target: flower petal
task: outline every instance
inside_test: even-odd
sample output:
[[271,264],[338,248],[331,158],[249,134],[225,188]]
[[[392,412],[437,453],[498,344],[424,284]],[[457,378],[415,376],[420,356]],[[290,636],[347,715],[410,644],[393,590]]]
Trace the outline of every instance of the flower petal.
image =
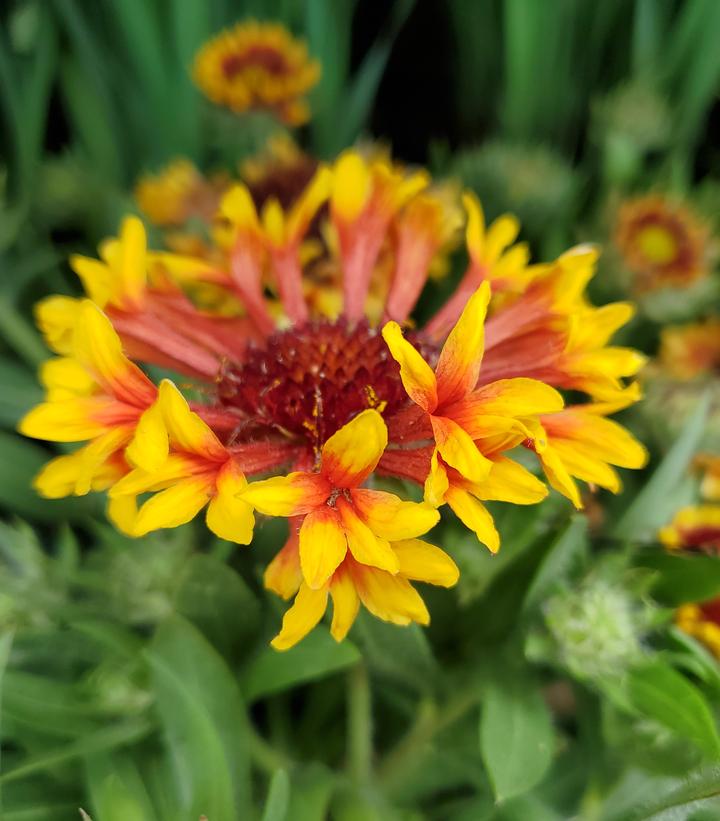
[[238,496],[260,512],[267,515],[288,517],[307,514],[319,506],[324,505],[331,493],[331,487],[322,475],[303,472],[296,472],[251,483]]
[[167,458],[169,450],[168,435],[164,422],[162,408],[159,402],[154,402],[140,417],[132,439],[125,452],[126,459],[134,466],[150,472],[158,470]]
[[298,643],[303,638],[319,623],[326,609],[328,592],[327,587],[317,590],[313,590],[302,583],[293,604],[284,615],[281,630],[270,644],[277,650],[286,650]]
[[406,579],[375,568],[353,563],[350,567],[357,592],[364,606],[375,616],[385,621],[404,626],[414,622],[424,625],[429,624],[430,618],[426,607],[419,594]]
[[321,474],[337,488],[351,488],[362,484],[377,465],[387,444],[388,438],[386,426],[381,416],[376,410],[368,409],[358,415],[329,438],[322,448]]
[[444,587],[453,587],[459,579],[459,569],[450,556],[438,547],[418,539],[396,541],[392,544],[400,563],[400,574],[407,579],[424,582]]
[[424,486],[424,498],[426,502],[434,507],[439,507],[445,503],[445,495],[449,486],[449,481],[447,471],[445,466],[439,458],[437,449],[435,449],[431,458],[431,467]]
[[298,542],[298,529],[294,521],[290,523],[290,534],[284,546],[276,555],[267,567],[263,577],[265,587],[287,600],[296,594],[303,580],[300,566]]
[[210,460],[224,462],[227,458],[227,452],[208,425],[195,413],[190,409],[186,400],[174,384],[169,379],[164,379],[161,383],[159,389],[159,401],[164,421],[170,441],[180,450],[190,453],[197,454]]
[[500,546],[500,538],[491,515],[485,506],[464,489],[451,485],[446,495],[446,500],[451,508],[465,525],[476,534],[479,541],[487,546],[492,553],[496,553]]
[[347,550],[347,540],[337,511],[326,505],[307,514],[300,528],[299,535],[299,550],[302,573],[306,584],[313,589],[319,589],[328,581],[343,560]]
[[212,478],[204,477],[197,477],[183,480],[169,488],[155,494],[139,508],[133,535],[142,536],[157,529],[177,527],[191,521],[207,503],[211,496],[213,488]]
[[364,522],[378,537],[392,541],[412,538],[426,533],[439,521],[440,515],[434,508],[429,505],[402,500],[393,494],[382,491],[362,489],[352,491],[352,498],[356,508]]
[[440,417],[432,416],[431,421],[438,451],[446,463],[457,470],[462,476],[471,481],[482,481],[489,473],[493,463],[483,455],[467,432],[451,419]]
[[75,399],[43,403],[31,409],[18,424],[18,430],[25,436],[59,442],[76,442],[95,438],[107,430],[107,425],[97,419],[102,412],[113,408],[118,403],[113,400],[100,397],[83,397]]
[[218,537],[238,544],[247,545],[252,541],[254,525],[255,521],[252,506],[246,502],[238,498],[238,493],[247,486],[247,481],[242,472],[233,461],[229,460],[219,473],[216,482],[216,491],[207,508],[206,519],[208,528]]
[[434,372],[421,355],[403,336],[399,325],[391,320],[383,327],[382,334],[392,356],[400,366],[400,375],[405,389],[410,399],[427,412],[431,413],[436,409],[438,403],[436,378]]
[[331,634],[338,643],[344,639],[352,626],[357,616],[360,604],[359,598],[352,578],[348,572],[341,568],[335,574],[330,585],[330,592],[333,603],[333,614],[331,626]]
[[506,457],[499,457],[493,460],[493,466],[488,477],[480,483],[469,484],[468,488],[475,497],[483,501],[497,500],[519,504],[534,504],[543,500],[548,494],[548,489],[538,478],[525,468],[516,462]]
[[448,337],[442,349],[436,369],[438,402],[442,404],[457,401],[474,389],[477,383],[484,351],[484,324],[490,297],[490,285],[486,280],[475,292],[468,301],[460,317]]
[[518,417],[536,414],[547,414],[562,410],[564,402],[559,392],[547,384],[534,379],[519,377],[495,381],[474,391],[467,401],[478,415],[489,415]]
[[357,562],[386,570],[391,573],[398,573],[399,563],[388,541],[377,537],[370,529],[357,515],[351,505],[344,500],[339,499],[337,506],[345,532],[349,549]]

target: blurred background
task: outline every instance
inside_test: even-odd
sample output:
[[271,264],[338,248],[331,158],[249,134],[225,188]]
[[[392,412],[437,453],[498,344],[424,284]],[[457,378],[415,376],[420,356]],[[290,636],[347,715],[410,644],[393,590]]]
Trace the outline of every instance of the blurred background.
[[[59,821],[85,810],[94,821],[229,821],[256,817],[269,821],[396,821],[720,819],[717,716],[720,705],[720,505],[720,279],[717,268],[720,203],[720,4],[715,0],[400,0],[384,3],[331,0],[6,0],[0,8],[0,700],[0,816],[7,821]],[[432,628],[402,630],[365,618],[339,647],[320,631],[285,655],[266,647],[280,608],[263,593],[258,569],[243,562],[230,544],[202,537],[193,525],[132,541],[107,524],[99,495],[47,501],[32,489],[32,478],[56,448],[20,437],[14,427],[43,394],[35,372],[49,354],[33,322],[33,304],[48,294],[81,292],[66,257],[94,250],[129,211],[142,214],[156,246],[173,239],[140,187],[181,158],[205,175],[251,176],[272,137],[310,161],[330,160],[350,144],[378,142],[400,161],[475,190],[489,219],[508,211],[518,215],[535,260],[548,260],[576,242],[597,242],[604,251],[590,293],[596,304],[630,298],[639,310],[619,339],[651,357],[641,379],[645,400],[622,419],[652,451],[648,469],[626,477],[622,495],[589,495],[586,514],[573,516],[556,497],[537,509],[504,508],[496,516],[506,547],[493,559],[449,522],[442,532],[464,574],[456,592],[429,593]],[[309,94],[310,118],[293,129],[265,112],[234,112],[207,99],[191,78],[197,49],[224,28],[249,18],[280,23],[304,41],[323,74]],[[703,531],[694,541],[665,551],[658,535],[681,509],[701,510]],[[363,721],[374,723],[376,779],[362,773]],[[271,521],[261,531],[252,550],[266,557],[283,538],[282,525]],[[438,303],[461,271],[454,271],[430,295]]]

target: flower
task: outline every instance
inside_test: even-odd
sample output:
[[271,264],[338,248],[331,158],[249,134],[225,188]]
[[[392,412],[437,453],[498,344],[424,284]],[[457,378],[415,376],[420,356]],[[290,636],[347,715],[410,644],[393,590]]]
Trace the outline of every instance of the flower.
[[703,453],[696,456],[694,460],[694,466],[703,473],[700,490],[701,495],[704,499],[712,501],[720,501],[720,456]]
[[319,62],[309,59],[305,43],[293,38],[287,30],[278,24],[261,23],[251,20],[237,24],[204,44],[195,57],[193,74],[196,84],[209,99],[238,113],[253,110],[269,110],[288,125],[300,125],[309,119],[309,110],[303,97],[317,82],[320,76]]
[[[202,513],[211,532],[238,544],[251,543],[256,512],[290,519],[290,537],[264,574],[267,586],[286,598],[296,596],[274,645],[288,648],[322,619],[329,595],[333,602],[332,634],[340,640],[351,626],[360,602],[376,616],[398,624],[427,623],[429,616],[413,581],[452,586],[458,570],[445,552],[420,539],[436,522],[445,504],[494,552],[501,542],[486,501],[535,504],[547,495],[547,486],[510,453],[520,446],[539,457],[552,485],[579,503],[573,477],[617,491],[620,483],[611,466],[640,467],[644,450],[607,416],[640,398],[636,389],[624,381],[643,361],[635,352],[609,345],[611,335],[633,312],[625,303],[595,309],[583,294],[598,254],[582,245],[548,264],[529,265],[527,247],[513,244],[520,226],[508,215],[486,227],[479,202],[469,194],[450,203],[451,189],[433,185],[425,171],[399,167],[384,156],[349,150],[328,165],[319,165],[300,193],[286,204],[271,195],[260,207],[246,184],[233,185],[223,196],[208,239],[208,253],[148,251],[143,226],[135,217],[124,220],[119,238],[102,243],[99,260],[72,257],[87,298],[50,297],[37,308],[39,325],[60,358],[44,368],[48,400],[28,414],[20,429],[39,438],[87,443],[40,474],[37,488],[47,495],[107,489],[112,522],[133,537],[182,524]],[[452,247],[464,206],[469,264],[447,301],[424,326],[410,320],[435,260]],[[424,495],[424,502],[412,502],[373,486],[377,475],[412,482]],[[135,362],[164,369],[169,377],[156,386]],[[587,403],[564,408],[563,389],[587,394]],[[318,267],[333,273],[321,287],[334,301],[318,299]]]
[[708,274],[708,229],[688,207],[676,203],[663,195],[646,195],[625,202],[619,210],[615,228],[615,242],[622,255],[628,269],[635,275],[638,291],[649,291],[668,286],[686,287]]
[[716,658],[720,659],[720,599],[714,599],[697,604],[684,604],[677,609],[675,615],[675,622],[680,630],[691,636],[707,647]]
[[684,325],[664,327],[661,331],[661,339],[659,355],[659,366],[673,378],[685,381],[707,376],[720,372],[720,319],[711,318],[701,323],[692,323]]
[[671,523],[660,530],[659,535],[660,541],[667,547],[672,549],[703,550],[714,552],[720,552],[720,505],[700,505],[684,507],[675,515]]
[[154,225],[162,227],[180,227],[193,217],[209,223],[216,213],[220,197],[229,184],[229,180],[225,174],[218,174],[207,180],[189,159],[179,157],[155,174],[147,174],[141,177],[135,187],[135,198],[139,208]]

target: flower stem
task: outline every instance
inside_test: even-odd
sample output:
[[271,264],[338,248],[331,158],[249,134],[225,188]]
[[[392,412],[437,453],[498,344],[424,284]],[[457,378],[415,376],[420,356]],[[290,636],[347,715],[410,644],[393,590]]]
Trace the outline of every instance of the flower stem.
[[364,662],[360,662],[348,673],[348,770],[351,778],[358,785],[366,784],[370,780],[373,753],[372,744],[372,725],[371,696],[368,672]]
[[279,769],[287,769],[291,768],[293,762],[290,758],[269,744],[257,731],[254,727],[250,725],[247,730],[248,734],[248,745],[250,756],[254,764],[261,770],[269,774],[272,774]]

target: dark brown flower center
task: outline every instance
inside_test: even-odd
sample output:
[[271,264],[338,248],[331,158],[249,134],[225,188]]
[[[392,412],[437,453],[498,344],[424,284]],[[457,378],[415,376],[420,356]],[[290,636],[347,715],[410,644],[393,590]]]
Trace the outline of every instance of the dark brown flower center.
[[320,320],[274,334],[261,346],[249,347],[241,363],[227,364],[220,377],[218,391],[220,403],[240,412],[255,424],[308,439],[314,449],[360,412],[368,408],[376,408],[386,415],[394,413],[409,402],[400,378],[398,365],[391,356],[379,330],[363,322],[353,326],[342,319],[336,321]]
[[275,76],[279,76],[288,73],[289,67],[283,54],[274,49],[263,46],[254,46],[241,53],[228,55],[222,62],[222,70],[226,78],[231,79],[250,66],[256,66]]

